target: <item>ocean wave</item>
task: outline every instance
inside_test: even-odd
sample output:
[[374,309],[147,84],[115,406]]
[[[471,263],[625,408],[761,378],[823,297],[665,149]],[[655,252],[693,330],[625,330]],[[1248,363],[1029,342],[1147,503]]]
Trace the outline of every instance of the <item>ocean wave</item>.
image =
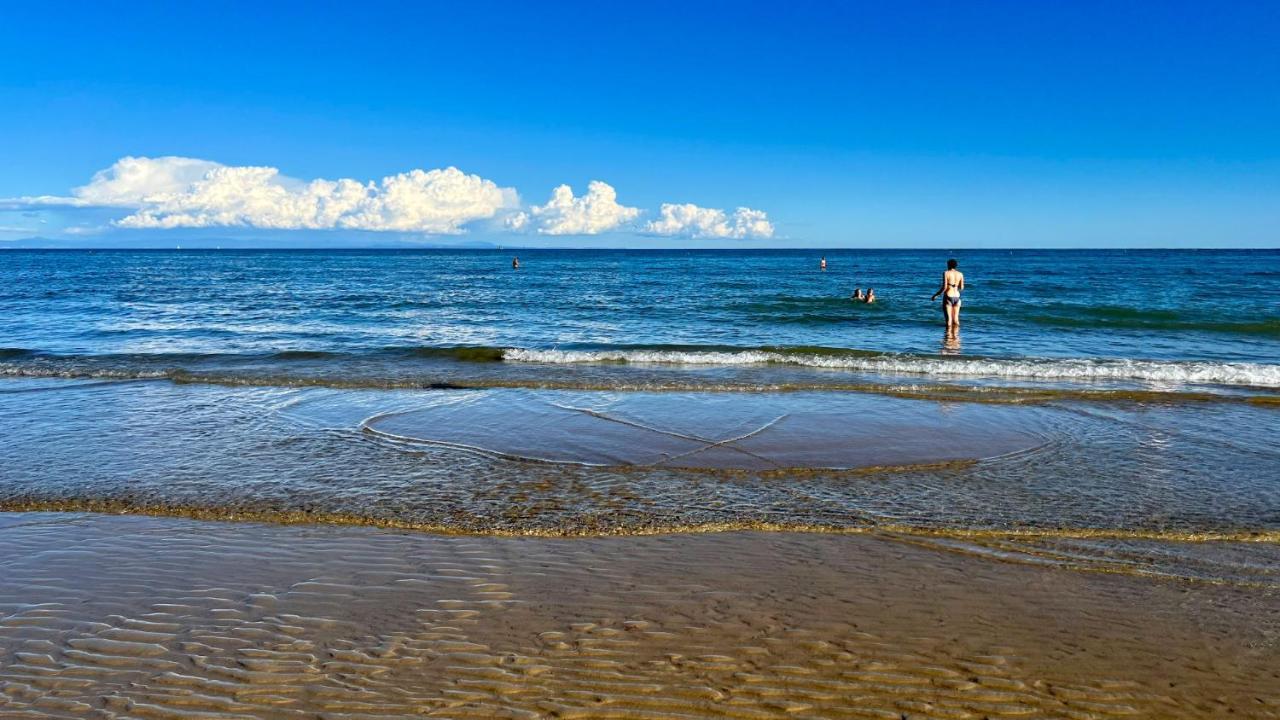
[[[656,345],[547,348],[480,346],[398,346],[362,351],[290,350],[253,354],[135,353],[112,355],[59,354],[20,348],[0,349],[0,376],[118,379],[171,379],[179,382],[405,388],[460,387],[580,387],[624,389],[724,389],[728,390],[829,389],[896,386],[902,376],[918,377],[928,384],[948,383],[943,389],[949,394],[958,391],[953,381],[1018,380],[1053,384],[1058,390],[1075,382],[1089,392],[1127,388],[1160,393],[1185,393],[1199,388],[1280,389],[1280,364],[1191,360],[1156,360],[1109,358],[1064,358],[930,355],[815,346],[778,346]],[[782,368],[848,371],[849,375],[778,373],[774,377],[756,370],[740,377],[731,372],[679,373],[678,367]],[[572,370],[575,365],[596,365],[597,370],[585,375]],[[651,367],[653,372],[630,372],[627,367]],[[1026,387],[1040,394],[1054,387]]]
[[616,363],[707,365],[756,365],[779,364],[850,370],[880,374],[902,374],[959,377],[991,377],[1045,380],[1133,380],[1158,383],[1223,385],[1253,387],[1280,387],[1280,365],[1200,361],[1166,361],[1123,359],[1025,358],[967,358],[840,351],[808,352],[796,349],[753,349],[700,351],[656,349],[596,350],[542,350],[513,348],[504,351],[503,360],[512,362],[564,364],[579,363]]

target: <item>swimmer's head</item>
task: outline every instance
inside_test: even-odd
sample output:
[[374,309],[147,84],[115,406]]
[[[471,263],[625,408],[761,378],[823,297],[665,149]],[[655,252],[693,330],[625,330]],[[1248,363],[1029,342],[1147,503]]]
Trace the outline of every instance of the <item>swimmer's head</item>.
[[948,270],[956,269],[958,263],[956,259],[949,259],[947,262],[947,266]]

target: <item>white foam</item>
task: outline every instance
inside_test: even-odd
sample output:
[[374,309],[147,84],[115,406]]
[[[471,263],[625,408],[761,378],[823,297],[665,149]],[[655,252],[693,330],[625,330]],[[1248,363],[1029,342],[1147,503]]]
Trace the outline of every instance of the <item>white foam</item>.
[[26,378],[95,379],[161,379],[171,377],[173,372],[166,370],[137,370],[125,368],[119,369],[89,368],[63,368],[44,366],[26,366],[0,363],[0,377]]
[[784,364],[811,367],[845,369],[878,374],[903,374],[966,377],[1011,377],[1054,380],[1132,380],[1177,384],[1208,384],[1257,387],[1280,387],[1280,365],[1199,361],[1166,361],[1125,359],[1027,358],[947,358],[901,355],[872,356],[782,353],[764,350],[718,351],[630,350],[581,351],[577,350],[532,350],[515,348],[504,351],[504,361],[561,364],[622,362],[640,364],[729,365]]

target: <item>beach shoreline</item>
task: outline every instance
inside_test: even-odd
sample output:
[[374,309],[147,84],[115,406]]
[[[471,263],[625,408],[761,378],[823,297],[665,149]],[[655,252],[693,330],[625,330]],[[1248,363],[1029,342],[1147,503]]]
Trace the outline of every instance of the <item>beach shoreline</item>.
[[83,383],[63,380],[16,384],[16,392],[0,393],[0,417],[10,432],[0,449],[0,509],[10,511],[80,511],[274,523],[359,525],[461,535],[552,537],[615,536],[746,530],[847,534],[895,534],[960,552],[1030,563],[1221,584],[1280,588],[1280,519],[1274,514],[1280,488],[1266,479],[1279,450],[1266,428],[1273,409],[1221,404],[1209,409],[1137,404],[988,405],[825,393],[612,393],[543,390],[409,391],[231,387],[172,383]]

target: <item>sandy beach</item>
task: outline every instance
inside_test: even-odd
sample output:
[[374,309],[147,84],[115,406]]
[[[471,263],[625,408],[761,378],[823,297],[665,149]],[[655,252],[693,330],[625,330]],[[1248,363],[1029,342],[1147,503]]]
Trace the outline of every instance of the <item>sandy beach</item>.
[[6,553],[0,564],[0,716],[10,718],[84,717],[115,718],[612,717],[863,717],[872,718],[1089,717],[1280,717],[1280,606],[1270,590],[1194,584],[989,561],[883,536],[744,532],[568,539],[447,536],[356,527],[272,525],[88,514],[6,513],[0,519]]

